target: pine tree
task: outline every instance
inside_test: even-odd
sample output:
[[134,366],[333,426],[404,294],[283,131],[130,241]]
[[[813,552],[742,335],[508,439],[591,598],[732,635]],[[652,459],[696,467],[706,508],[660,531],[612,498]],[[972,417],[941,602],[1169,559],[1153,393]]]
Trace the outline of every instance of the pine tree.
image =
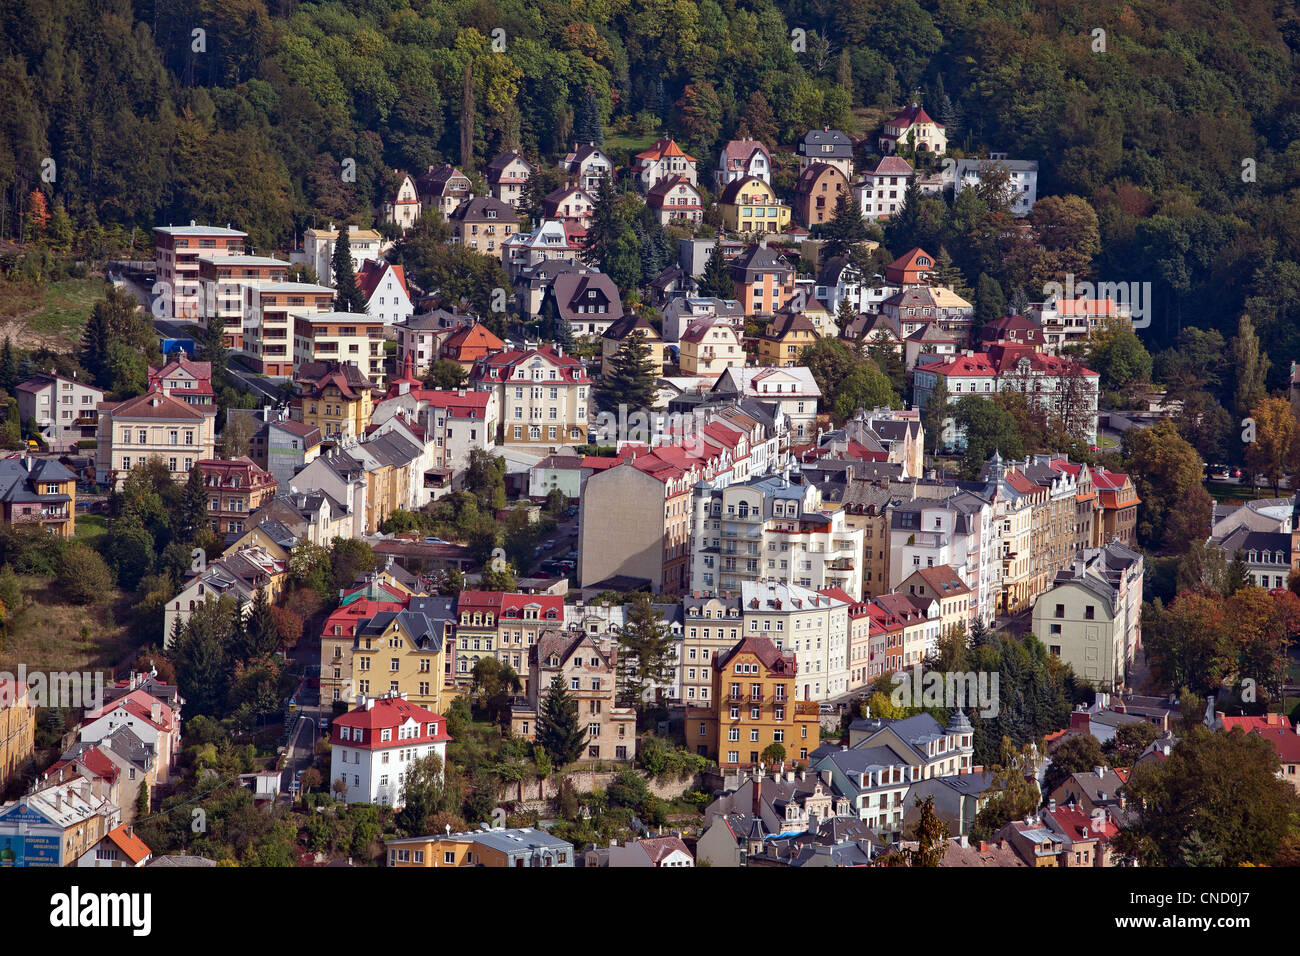
[[263,588],[259,588],[255,593],[250,617],[247,623],[248,645],[252,657],[260,657],[273,653],[279,645],[280,639],[271,604]]
[[923,198],[915,177],[912,177],[905,188],[902,205],[897,214],[891,217],[886,226],[886,245],[892,249],[907,249],[916,245],[921,222],[921,202]]
[[822,235],[827,241],[823,249],[823,257],[830,258],[849,254],[854,245],[866,239],[870,233],[860,207],[848,193],[842,193],[837,199],[833,219],[823,227]]
[[981,273],[978,279],[975,296],[975,307],[973,337],[985,325],[1005,315],[1005,299],[1002,288],[998,281],[985,273]]
[[571,323],[560,316],[553,286],[545,294],[539,316],[539,328],[542,336],[569,352],[575,351],[576,345]]
[[147,781],[141,778],[135,810],[136,814],[135,819],[137,823],[148,815],[150,811],[150,798],[149,785]]
[[588,735],[580,721],[577,701],[567,691],[561,678],[558,674],[551,682],[547,696],[538,715],[536,741],[542,745],[557,767],[562,767],[580,758],[584,751]]
[[602,371],[602,380],[594,390],[594,398],[598,407],[603,411],[615,412],[624,405],[630,411],[652,408],[656,397],[656,382],[659,370],[655,367],[650,346],[643,329],[635,329],[625,340],[610,362],[608,369]]
[[952,258],[945,247],[941,246],[937,255],[935,268],[931,270],[930,275],[931,284],[946,287],[956,294],[968,300],[972,294],[960,270],[954,264]]
[[714,244],[699,282],[699,294],[703,297],[714,297],[726,300],[735,299],[735,286],[728,267],[722,255],[721,242],[719,241]]
[[200,532],[208,527],[209,520],[207,507],[208,495],[203,474],[196,464],[190,470],[181,495],[179,539],[184,542],[193,542]]
[[108,358],[110,339],[110,328],[108,315],[103,303],[96,303],[84,328],[81,343],[80,355],[81,363],[90,376],[92,383],[104,389],[109,386],[108,375]]
[[626,606],[626,624],[617,637],[620,650],[618,669],[620,705],[641,708],[646,690],[653,685],[663,683],[671,674],[674,663],[674,643],[670,632],[652,606],[648,597],[643,593],[638,593]]
[[574,137],[579,146],[589,144],[603,147],[603,126],[597,96],[593,89],[588,86],[576,112],[574,127]]
[[1230,597],[1238,591],[1250,586],[1251,582],[1246,561],[1244,551],[1240,548],[1235,551],[1232,559],[1227,568],[1224,584],[1224,597]]
[[211,379],[213,387],[218,392],[228,385],[227,372],[230,350],[225,341],[225,319],[219,315],[213,315],[207,321],[207,326],[203,333],[199,349],[199,360],[211,363]]
[[347,224],[340,224],[332,255],[332,267],[334,275],[335,299],[335,310],[341,312],[365,313],[365,302],[357,285],[350,244],[349,228]]
[[6,336],[4,341],[3,348],[0,352],[0,388],[10,393],[19,382],[18,375],[18,365],[14,354],[10,337]]
[[921,420],[926,450],[933,454],[941,445],[941,439],[945,421],[951,414],[949,407],[949,395],[945,377],[939,376],[922,412]]

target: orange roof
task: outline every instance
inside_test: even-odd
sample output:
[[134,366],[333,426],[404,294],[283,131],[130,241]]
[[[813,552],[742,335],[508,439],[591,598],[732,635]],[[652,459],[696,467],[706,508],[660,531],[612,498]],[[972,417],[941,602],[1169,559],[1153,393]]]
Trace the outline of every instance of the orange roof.
[[692,162],[696,161],[694,157],[687,154],[670,138],[664,138],[659,140],[648,149],[636,155],[635,159],[651,159],[657,161],[665,157],[675,156],[680,157]]
[[150,848],[137,836],[133,834],[133,829],[124,824],[109,832],[107,836],[134,864],[138,864],[147,859],[152,855]]

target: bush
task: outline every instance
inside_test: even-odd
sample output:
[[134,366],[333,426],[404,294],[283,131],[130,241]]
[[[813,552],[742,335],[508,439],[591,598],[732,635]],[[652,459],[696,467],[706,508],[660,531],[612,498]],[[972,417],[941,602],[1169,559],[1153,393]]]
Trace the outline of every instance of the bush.
[[65,550],[61,559],[58,577],[58,585],[70,601],[81,604],[89,604],[105,596],[113,586],[113,577],[107,565],[98,553],[83,544],[74,543]]
[[75,443],[78,450],[93,450],[98,448],[98,443],[96,439],[80,439]]

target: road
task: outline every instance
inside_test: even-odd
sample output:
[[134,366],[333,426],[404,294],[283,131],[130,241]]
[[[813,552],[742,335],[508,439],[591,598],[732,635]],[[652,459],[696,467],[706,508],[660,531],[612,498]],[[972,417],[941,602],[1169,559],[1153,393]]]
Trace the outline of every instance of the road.
[[281,779],[281,793],[289,795],[292,782],[297,779],[298,770],[304,770],[311,764],[314,754],[314,747],[317,736],[316,718],[299,714],[293,736],[286,752],[286,760]]

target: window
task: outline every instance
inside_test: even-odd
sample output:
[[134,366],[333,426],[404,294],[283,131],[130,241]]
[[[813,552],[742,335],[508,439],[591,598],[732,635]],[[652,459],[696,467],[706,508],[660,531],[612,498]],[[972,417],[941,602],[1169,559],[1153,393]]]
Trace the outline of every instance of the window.
[[1085,607],[1085,619],[1091,620],[1095,619],[1095,606],[1089,605]]

